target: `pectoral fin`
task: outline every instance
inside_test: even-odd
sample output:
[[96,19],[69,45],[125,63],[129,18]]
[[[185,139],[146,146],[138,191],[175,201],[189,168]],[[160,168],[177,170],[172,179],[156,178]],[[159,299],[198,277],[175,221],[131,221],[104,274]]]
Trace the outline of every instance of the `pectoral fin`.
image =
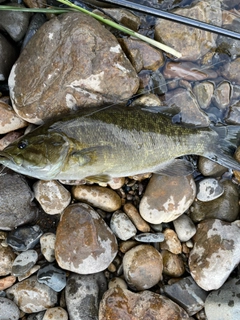
[[186,176],[191,174],[194,172],[194,168],[191,162],[188,161],[183,159],[173,159],[165,165],[156,171],[154,173],[162,175],[173,176]]
[[89,176],[83,179],[86,180],[87,182],[98,183],[108,183],[111,179],[112,178],[108,175],[100,174],[101,175],[97,175]]
[[95,162],[99,156],[100,153],[102,153],[102,147],[89,147],[91,148],[87,148],[80,150],[73,150],[70,156],[70,161],[74,162],[75,164],[78,163],[80,167],[81,166]]

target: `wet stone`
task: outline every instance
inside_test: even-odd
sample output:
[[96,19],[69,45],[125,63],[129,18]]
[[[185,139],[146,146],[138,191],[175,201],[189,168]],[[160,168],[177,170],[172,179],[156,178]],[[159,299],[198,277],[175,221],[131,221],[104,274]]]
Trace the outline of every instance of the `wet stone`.
[[220,197],[224,192],[224,189],[217,179],[211,178],[207,178],[197,182],[196,187],[197,185],[197,192],[196,196],[198,200],[205,202],[211,201],[216,199]]
[[208,320],[216,320],[214,319],[223,320],[239,320],[240,310],[239,298],[240,294],[240,287],[239,276],[233,278],[229,280],[225,283],[223,285],[220,289],[212,291],[207,297],[205,304],[205,312]]
[[[96,20],[85,14],[78,12],[62,14],[46,22],[31,39],[21,53],[10,74],[9,85],[13,108],[20,117],[31,123],[41,123],[48,118],[61,114],[74,112],[81,106],[97,106],[122,100],[128,100],[138,89],[139,80],[134,68],[126,57],[115,37],[103,26]],[[34,65],[34,68],[26,68],[27,64]]]
[[65,290],[65,296],[67,308],[70,320],[74,320],[78,319],[85,320],[98,320],[98,312],[99,304],[103,294],[107,289],[107,282],[104,274],[101,272],[91,275],[80,275],[72,273],[69,277],[67,283]]
[[224,192],[223,195],[216,199],[208,202],[194,201],[190,209],[190,216],[193,222],[197,222],[202,221],[206,219],[213,218],[221,219],[222,220],[231,222],[235,220],[238,216],[239,211],[239,207],[238,200],[239,202],[238,186],[229,180],[224,180],[222,184],[224,188]]
[[110,225],[110,227],[113,232],[119,239],[123,240],[127,240],[131,238],[136,235],[137,231],[136,227],[134,225],[125,213],[120,211],[115,211],[117,212],[114,212],[111,218]]
[[0,230],[11,230],[17,227],[22,224],[25,224],[34,220],[37,216],[38,210],[33,201],[33,194],[24,176],[8,171],[3,175],[1,176],[0,183],[0,201],[1,205],[0,210]]
[[69,191],[61,184],[57,181],[52,180],[50,181],[46,181],[40,180],[34,184],[33,187],[35,197],[38,201],[43,209],[46,213],[54,215],[55,214],[60,214],[69,204],[71,200],[71,195]]
[[35,264],[38,258],[38,255],[36,251],[34,250],[29,250],[24,252],[23,252],[19,255],[16,258],[13,263],[12,268],[12,274],[15,276],[20,276],[28,272]]
[[55,265],[49,264],[40,269],[39,270],[37,274],[37,279],[39,283],[42,283],[48,286],[55,291],[58,292],[65,288],[66,284],[66,272],[63,270],[54,266]]
[[210,105],[214,90],[214,86],[213,83],[206,81],[202,81],[204,82],[197,83],[193,88],[193,92],[195,95],[197,99],[199,105],[202,109],[206,109]]
[[167,297],[152,292],[147,290],[139,293],[134,293],[126,289],[118,287],[106,291],[100,304],[99,313],[99,320],[114,319],[122,319],[126,320],[141,319],[168,320],[178,319],[185,320],[190,320],[186,312],[179,306]]
[[[27,30],[31,14],[30,12],[13,11],[1,11],[0,14],[0,29],[8,33],[11,38],[16,42],[21,40],[25,34]],[[20,9],[23,6],[19,5]]]
[[[137,72],[140,72],[142,68],[144,70],[148,69],[154,71],[155,71],[161,67],[164,63],[164,57],[161,51],[157,50],[146,43],[145,42],[129,38],[124,39],[123,37],[122,39],[118,39],[119,42],[130,61],[135,68]],[[138,61],[135,60],[139,60],[139,58],[142,63],[140,65]]]
[[223,77],[224,77],[230,81],[235,83],[236,84],[240,85],[240,57],[239,57],[234,60],[228,63],[224,64],[224,66],[221,73]]
[[133,238],[137,241],[147,243],[161,242],[164,241],[164,234],[162,233],[141,233],[137,235]]
[[40,265],[37,265],[37,264],[33,266],[29,271],[22,275],[18,276],[18,281],[20,281],[20,282],[28,278],[35,273],[40,269]]
[[42,235],[40,239],[41,251],[45,258],[48,262],[53,262],[55,259],[55,247],[56,235],[53,233],[46,233]]
[[[165,44],[175,49],[182,53],[182,59],[185,60],[195,61],[201,57],[214,47],[216,47],[216,43],[217,35],[195,28],[163,19],[157,19],[155,29],[155,36],[156,40],[161,41]],[[173,11],[175,13],[187,17],[209,23],[211,23],[217,26],[221,26],[222,22],[221,6],[219,1],[214,1],[210,6],[208,2],[202,1],[190,7],[184,8],[179,8]]]
[[223,173],[227,171],[227,169],[226,168],[211,160],[201,156],[199,158],[198,164],[198,168],[201,173],[205,176],[218,177],[216,176],[220,177]]
[[148,232],[150,231],[150,227],[148,223],[141,217],[139,212],[135,206],[131,203],[126,203],[123,207],[123,209],[124,211],[134,224],[139,231],[144,232]]
[[42,320],[44,315],[46,311],[42,311],[40,312],[28,315],[27,320]]
[[68,320],[68,316],[67,311],[60,307],[53,307],[55,308],[50,308],[47,310],[46,311],[42,320]]
[[127,283],[129,287],[135,290],[144,290],[152,287],[158,283],[162,275],[162,271],[163,267],[161,254],[153,247],[149,245],[138,245],[125,253],[123,260],[123,266],[124,276]]
[[114,277],[116,278],[112,278],[109,282],[108,285],[108,289],[118,287],[118,286],[123,289],[127,289],[127,284],[124,279],[123,279],[119,277]]
[[214,70],[208,69],[201,70],[201,69],[198,65],[191,62],[167,62],[165,65],[163,73],[166,79],[178,78],[182,80],[198,81],[205,80],[211,78],[213,79],[217,77],[217,73]]
[[121,206],[121,199],[118,194],[114,191],[108,188],[97,186],[80,185],[78,186],[74,186],[72,189],[72,193],[74,198],[80,201],[85,202],[93,206],[101,209],[108,212],[112,212],[119,209]]
[[4,290],[12,286],[16,281],[16,277],[14,276],[7,276],[5,277],[0,279],[0,290]]
[[167,92],[165,96],[166,102],[169,106],[174,105],[178,108],[179,108],[181,115],[181,122],[184,124],[191,124],[204,127],[208,127],[210,123],[210,121],[207,115],[201,110],[196,98],[192,91],[181,88],[177,88],[177,89],[170,91]]
[[42,311],[54,306],[57,302],[57,293],[53,290],[47,286],[38,282],[36,275],[15,284],[10,288],[6,290],[7,297],[12,299],[19,307],[23,312],[28,313],[32,313]]
[[189,217],[185,214],[184,214],[180,216],[180,217],[173,221],[174,226],[178,239],[182,242],[186,242],[192,238],[196,232],[196,228],[193,222],[190,217]]
[[9,274],[11,273],[13,261],[15,260],[16,255],[13,251],[11,247],[3,247],[0,243],[0,276],[4,276]]
[[154,174],[151,178],[148,184],[143,197],[141,200],[139,208],[140,213],[143,219],[153,224],[158,224],[164,222],[168,222],[172,221],[176,219],[188,209],[194,200],[196,191],[195,183],[191,176],[180,177],[162,176]]
[[[191,276],[182,279],[173,284],[164,286],[164,293],[166,293],[168,297],[172,299],[179,305],[187,311],[190,316],[195,314],[199,311],[204,307],[205,300],[207,296],[207,292],[200,288],[195,282]],[[216,318],[215,316],[215,319],[219,319],[218,317]]]
[[229,108],[229,110],[225,120],[226,120],[226,123],[231,124],[235,124],[239,125],[240,123],[240,104],[238,100],[232,104]]
[[183,260],[181,256],[170,252],[167,250],[162,250],[161,253],[163,261],[163,274],[164,274],[171,277],[180,277],[184,274],[185,270],[185,268]]
[[11,69],[17,57],[15,49],[7,40],[1,33],[0,35],[0,53],[1,51],[0,60],[0,81],[4,81],[7,80]]
[[0,101],[0,112],[1,116],[0,123],[0,134],[4,134],[21,128],[27,125],[27,122],[18,117],[14,111],[11,106],[4,102]]
[[164,237],[164,241],[160,243],[160,248],[163,250],[167,250],[175,254],[179,254],[182,252],[182,248],[180,240],[178,238],[176,233],[173,230],[166,228],[163,233]]
[[228,105],[229,105],[231,97],[231,86],[229,82],[225,81],[224,81],[220,83],[214,91],[213,100],[214,104],[221,110],[225,110]]
[[20,316],[20,311],[16,304],[12,301],[9,299],[4,297],[0,297],[0,320],[18,320]]
[[230,223],[215,219],[209,219],[198,224],[197,232],[194,237],[194,246],[189,255],[189,267],[192,277],[199,286],[206,291],[219,289],[229,276],[232,271],[240,261],[240,229],[236,222]]
[[10,232],[9,233],[6,240],[7,240],[7,244],[17,251],[26,251],[35,247],[35,246],[39,241],[43,233],[39,226],[37,225],[33,225],[35,226],[28,226],[20,227]]
[[82,274],[89,274],[99,272],[107,268],[117,254],[117,242],[115,236],[106,224],[104,220],[100,217],[96,211],[87,204],[78,203],[68,206],[64,211],[61,220],[57,228],[55,248],[55,255],[59,266],[70,271]]

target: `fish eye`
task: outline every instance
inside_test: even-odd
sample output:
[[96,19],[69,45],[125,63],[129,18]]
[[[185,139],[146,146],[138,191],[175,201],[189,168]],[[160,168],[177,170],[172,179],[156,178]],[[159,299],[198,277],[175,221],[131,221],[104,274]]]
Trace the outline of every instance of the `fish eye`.
[[26,141],[21,141],[18,145],[18,146],[19,149],[23,149],[27,147],[27,145],[28,145]]

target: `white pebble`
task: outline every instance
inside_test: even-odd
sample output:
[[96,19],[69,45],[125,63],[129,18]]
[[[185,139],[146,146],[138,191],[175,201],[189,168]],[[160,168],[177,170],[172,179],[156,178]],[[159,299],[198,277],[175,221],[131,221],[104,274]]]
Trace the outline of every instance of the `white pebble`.
[[136,235],[137,231],[136,227],[134,225],[125,213],[120,211],[117,211],[113,213],[110,223],[110,227],[113,232],[119,239],[123,240],[127,240]]

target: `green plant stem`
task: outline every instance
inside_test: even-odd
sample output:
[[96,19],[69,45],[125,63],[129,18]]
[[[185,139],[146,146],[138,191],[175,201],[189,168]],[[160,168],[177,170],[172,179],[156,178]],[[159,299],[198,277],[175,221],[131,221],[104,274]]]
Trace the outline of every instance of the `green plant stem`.
[[179,52],[159,42],[140,34],[135,32],[132,30],[128,28],[118,24],[112,21],[94,13],[89,11],[74,4],[67,0],[57,0],[57,1],[66,5],[67,5],[72,8],[80,11],[89,15],[103,23],[104,23],[121,31],[129,35],[144,41],[166,52],[171,54],[176,57],[179,58],[182,56]]
[[[27,12],[31,12],[40,13],[38,12],[45,13],[50,13],[59,14],[69,12],[73,10],[67,8],[61,9],[63,8],[29,8],[19,7],[0,5],[0,11],[16,11]],[[74,11],[76,11],[75,9]]]

